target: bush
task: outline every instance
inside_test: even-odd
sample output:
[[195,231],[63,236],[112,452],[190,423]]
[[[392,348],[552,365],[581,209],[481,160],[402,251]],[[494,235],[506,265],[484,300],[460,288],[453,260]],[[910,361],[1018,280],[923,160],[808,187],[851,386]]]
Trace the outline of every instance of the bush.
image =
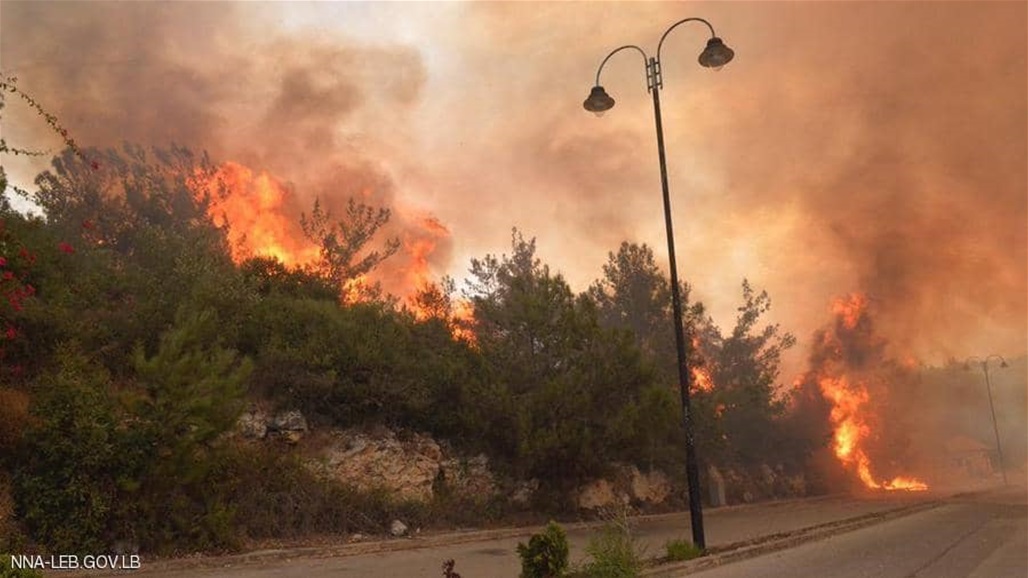
[[691,542],[685,539],[669,540],[665,545],[666,553],[666,557],[668,561],[683,561],[692,559],[701,556],[704,552]]
[[63,351],[59,362],[60,370],[42,377],[37,385],[38,395],[33,408],[34,423],[25,434],[12,475],[15,514],[33,540],[55,551],[69,554],[102,551],[118,486],[118,445],[115,433],[117,420],[113,401],[105,394],[111,382],[109,375],[73,351]]
[[11,556],[8,554],[0,554],[0,578],[44,578],[41,573],[35,570],[18,568],[14,568],[11,562]]
[[527,546],[519,541],[517,551],[522,563],[521,578],[558,578],[565,575],[568,567],[569,549],[566,534],[562,527],[552,520],[547,525],[542,533],[532,535]]
[[643,566],[642,553],[637,549],[629,527],[626,509],[608,515],[608,521],[602,529],[600,534],[591,538],[585,552],[593,559],[582,567],[580,574],[590,578],[628,578],[638,576]]

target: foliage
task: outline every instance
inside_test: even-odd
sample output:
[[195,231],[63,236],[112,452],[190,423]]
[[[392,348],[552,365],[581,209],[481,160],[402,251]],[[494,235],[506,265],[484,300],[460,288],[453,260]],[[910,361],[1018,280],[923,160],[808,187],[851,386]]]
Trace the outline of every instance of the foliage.
[[0,554],[0,578],[43,578],[43,575],[39,571],[25,568],[15,568],[11,560],[11,554]]
[[[693,389],[691,395],[693,426],[700,456],[715,463],[754,466],[774,460],[785,460],[783,448],[792,436],[782,421],[786,405],[775,395],[782,353],[795,344],[795,338],[775,324],[759,327],[760,321],[770,309],[770,298],[766,292],[757,292],[743,279],[742,300],[735,326],[726,336],[705,314],[701,303],[690,304],[688,286],[682,287],[687,354],[692,368],[701,368],[709,375],[714,386],[712,391]],[[609,254],[603,278],[592,285],[587,293],[597,302],[603,324],[630,330],[640,348],[656,369],[659,383],[678,384],[677,357],[673,345],[669,283],[657,266],[651,248],[625,242],[616,253]],[[646,422],[638,424],[649,441],[647,455],[650,462],[669,467],[670,457],[659,449],[681,452],[682,437],[672,429]],[[648,399],[659,416],[668,400],[658,402],[658,394],[650,393]]]
[[13,493],[16,513],[34,540],[62,553],[101,552],[116,499],[122,458],[117,437],[118,418],[114,401],[109,394],[111,387],[110,376],[102,369],[92,364],[73,346],[67,346],[58,352],[57,369],[41,377],[36,387],[38,393],[32,410],[36,420],[26,433],[24,445],[15,464]]
[[[504,504],[474,504],[444,491],[430,505],[393,504],[383,492],[358,492],[315,475],[294,453],[229,443],[225,438],[247,396],[302,412],[315,427],[387,426],[433,434],[466,451],[486,452],[511,475],[542,480],[536,507],[567,508],[570,488],[604,474],[613,461],[676,472],[683,445],[668,283],[647,246],[623,243],[604,268],[604,277],[581,295],[537,256],[535,241],[513,230],[510,254],[473,259],[460,302],[452,278],[422,288],[405,307],[382,297],[371,279],[376,268],[399,248],[396,238],[372,247],[388,224],[389,212],[351,200],[338,222],[319,204],[301,221],[305,234],[322,248],[318,266],[298,269],[264,257],[233,264],[225,233],[208,215],[210,198],[195,186],[217,170],[208,158],[183,148],[151,149],[127,145],[115,150],[67,148],[37,180],[32,197],[45,216],[22,216],[0,201],[0,419],[0,447],[10,474],[19,532],[44,547],[64,552],[102,549],[115,540],[129,540],[152,552],[231,548],[247,538],[292,537],[324,532],[379,531],[397,514],[415,522],[498,515]],[[731,335],[723,336],[681,287],[687,305],[684,329],[701,344],[689,359],[702,359],[718,387],[692,397],[702,457],[715,461],[755,462],[775,453],[777,444],[791,435],[780,419],[784,407],[773,395],[781,353],[793,341],[776,326],[757,328],[771,301],[744,284],[739,320]],[[623,567],[618,535],[610,534],[596,551]]]
[[[587,293],[597,304],[601,321],[605,326],[630,330],[644,354],[653,360],[661,383],[678,385],[677,357],[671,301],[671,284],[656,264],[652,248],[647,245],[623,242],[616,253],[608,253],[608,261],[603,267],[603,277],[592,284]],[[683,326],[687,341],[687,347],[691,349],[693,343],[688,338],[704,320],[704,309],[701,303],[690,303],[691,287],[684,283],[680,289],[683,308]]]
[[232,509],[221,494],[210,488],[220,455],[216,440],[233,426],[240,412],[244,383],[252,369],[249,360],[239,360],[236,353],[220,346],[214,337],[218,328],[217,318],[207,310],[196,313],[185,311],[180,314],[175,326],[161,337],[159,349],[149,358],[141,348],[137,349],[134,362],[139,389],[127,399],[134,424],[128,437],[126,453],[135,456],[143,467],[125,489],[136,498],[124,514],[126,524],[136,539],[150,549],[177,543],[209,548],[230,545],[233,540],[231,529]]
[[569,547],[566,534],[560,525],[551,520],[541,533],[534,534],[530,537],[528,545],[519,542],[517,546],[517,552],[521,560],[522,570],[520,574],[521,578],[558,578],[565,575],[568,568]]
[[240,267],[245,282],[258,295],[263,297],[276,296],[284,296],[294,298],[307,298],[315,300],[334,300],[338,298],[338,288],[325,278],[313,272],[304,269],[288,267],[275,258],[265,257],[254,257],[243,262]]
[[686,561],[700,556],[704,553],[700,548],[696,547],[691,541],[684,539],[669,540],[665,545],[666,557],[668,561]]
[[561,275],[552,273],[535,255],[535,240],[526,241],[516,229],[512,236],[512,254],[473,260],[465,296],[473,302],[477,350],[481,353],[488,386],[495,392],[491,399],[492,422],[484,432],[494,449],[504,453],[520,474],[539,478],[553,490],[566,490],[587,478],[601,475],[612,461],[633,459],[639,434],[635,431],[641,394],[652,381],[652,374],[627,332],[601,327],[595,304],[587,296],[576,296]]
[[91,170],[69,153],[54,160],[53,168],[37,177],[36,203],[46,212],[45,227],[52,239],[45,244],[64,242],[75,251],[74,262],[56,262],[53,267],[40,267],[38,294],[45,297],[46,307],[37,313],[42,346],[49,347],[73,335],[110,370],[119,375],[132,365],[135,350],[140,344],[148,353],[155,351],[162,330],[173,325],[179,309],[188,302],[220,310],[224,324],[220,329],[230,340],[244,306],[253,299],[231,261],[223,231],[217,228],[206,214],[206,203],[190,189],[190,176],[211,170],[209,161],[184,149],[146,151],[126,144],[121,151],[96,151],[92,153],[105,159],[102,170]]
[[[4,108],[7,94],[15,95],[29,106],[38,116],[42,117],[51,130],[60,136],[66,147],[85,161],[87,157],[79,149],[74,140],[70,136],[68,131],[62,125],[57,117],[45,108],[32,96],[17,87],[17,77],[6,74],[0,71],[0,111]],[[32,149],[28,149],[9,144],[0,136],[0,154],[6,154],[36,156],[42,156],[45,152]],[[0,187],[1,194],[4,187]]]
[[770,309],[770,298],[765,290],[757,294],[745,279],[742,284],[742,303],[739,307],[735,326],[729,335],[722,335],[712,323],[707,325],[700,342],[708,370],[716,387],[710,402],[720,408],[716,430],[705,438],[726,440],[723,448],[707,447],[709,452],[723,462],[728,461],[750,466],[768,462],[770,456],[775,456],[783,444],[779,419],[784,415],[785,405],[775,394],[782,353],[795,344],[795,338],[790,333],[782,333],[779,325],[773,324],[758,328],[759,321]]
[[332,281],[336,287],[343,287],[343,300],[351,303],[381,297],[380,285],[366,282],[366,275],[400,248],[399,238],[389,238],[382,249],[365,251],[366,247],[375,235],[389,220],[390,210],[383,208],[376,209],[352,198],[348,202],[343,220],[334,221],[330,212],[321,208],[320,202],[315,202],[311,215],[302,215],[301,224],[305,236],[320,247],[320,260],[316,269],[319,273]]
[[163,336],[156,356],[148,357],[139,351],[136,363],[138,387],[116,388],[109,374],[72,345],[59,350],[58,369],[41,377],[32,413],[35,419],[23,439],[20,457],[15,463],[14,492],[17,513],[33,539],[59,552],[95,552],[117,539],[133,539],[149,550],[183,547],[210,548],[232,544],[231,511],[218,491],[212,489],[218,454],[215,440],[235,422],[242,384],[249,370],[247,362],[239,363],[231,352],[203,343],[202,335],[212,330],[209,315],[181,316],[179,325]]
[[592,578],[629,578],[638,576],[644,565],[643,554],[632,535],[626,507],[616,507],[603,513],[606,522],[599,532],[591,538],[585,550],[591,559],[581,567],[579,574]]

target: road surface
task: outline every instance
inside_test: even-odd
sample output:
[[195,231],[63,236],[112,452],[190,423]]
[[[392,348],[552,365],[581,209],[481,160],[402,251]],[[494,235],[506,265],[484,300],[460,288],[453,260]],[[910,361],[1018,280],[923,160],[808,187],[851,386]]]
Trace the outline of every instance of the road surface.
[[1024,488],[1017,487],[998,492],[948,500],[938,507],[784,550],[706,570],[686,572],[675,575],[708,578],[749,578],[795,576],[830,576],[834,578],[874,577],[879,578],[1028,578],[1028,503]]
[[[518,541],[526,542],[531,529],[518,536],[510,536],[459,543],[433,542],[426,538],[385,542],[380,552],[366,552],[368,544],[325,549],[299,554],[294,551],[271,552],[248,559],[233,557],[203,561],[202,566],[191,560],[171,561],[167,563],[144,563],[142,569],[131,575],[152,578],[337,578],[344,577],[413,578],[442,576],[441,563],[448,558],[456,559],[456,570],[466,578],[516,578],[521,570],[515,551]],[[704,512],[707,545],[714,550],[764,538],[770,535],[786,535],[807,528],[847,520],[871,518],[901,509],[926,507],[935,504],[938,497],[914,493],[903,493],[867,498],[838,497],[765,503],[746,506],[712,509]],[[636,519],[633,523],[635,535],[648,556],[660,556],[667,540],[691,537],[688,512],[677,514]],[[585,556],[585,547],[596,529],[578,526],[568,530],[572,561],[581,561]],[[69,576],[55,572],[54,576]]]

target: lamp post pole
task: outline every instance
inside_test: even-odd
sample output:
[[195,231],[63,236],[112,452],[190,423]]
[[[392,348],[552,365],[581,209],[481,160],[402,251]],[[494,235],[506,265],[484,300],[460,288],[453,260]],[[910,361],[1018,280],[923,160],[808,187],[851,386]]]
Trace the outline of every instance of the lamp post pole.
[[1009,485],[1007,478],[996,417],[991,389],[988,364],[991,358],[995,358],[999,359],[1001,368],[1009,367],[1003,357],[995,354],[992,354],[983,359],[975,357],[968,358],[965,362],[965,367],[969,367],[969,365],[972,361],[980,363],[982,369],[984,374],[994,433],[999,464],[1005,486]]
[[659,94],[662,87],[660,52],[664,40],[675,27],[686,22],[694,21],[703,23],[710,29],[711,37],[699,58],[699,63],[705,67],[718,69],[732,59],[735,54],[715,34],[712,26],[705,20],[698,18],[687,18],[672,25],[665,31],[659,42],[656,57],[647,57],[645,51],[634,45],[622,46],[612,51],[601,63],[596,75],[596,82],[589,96],[583,104],[585,109],[600,115],[614,106],[614,99],[607,94],[599,83],[600,75],[605,64],[614,54],[624,49],[634,49],[642,54],[646,68],[648,89],[652,94],[668,250],[674,332],[676,348],[680,395],[683,412],[683,427],[685,435],[685,457],[690,515],[690,523],[694,545],[705,550],[705,536],[703,523],[698,460],[696,456],[693,422],[690,399],[690,376],[683,324],[683,310],[677,269],[663,129]]

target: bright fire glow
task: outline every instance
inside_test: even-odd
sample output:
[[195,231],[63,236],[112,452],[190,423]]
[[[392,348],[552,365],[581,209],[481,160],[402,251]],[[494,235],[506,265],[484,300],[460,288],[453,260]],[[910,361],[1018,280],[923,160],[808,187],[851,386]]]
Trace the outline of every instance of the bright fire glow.
[[695,367],[691,367],[692,379],[692,386],[691,391],[696,392],[700,391],[705,392],[712,392],[714,388],[714,384],[710,374],[706,368],[701,366],[699,367],[693,366]]
[[[226,228],[232,258],[237,264],[254,257],[271,257],[292,268],[313,265],[320,259],[320,248],[304,235],[299,218],[304,209],[297,200],[293,191],[265,171],[256,171],[232,161],[224,163],[211,173],[195,177],[191,186],[198,195],[206,195],[209,199],[208,213],[217,225]],[[403,297],[412,295],[432,282],[431,259],[443,241],[449,238],[450,231],[432,215],[401,219],[400,251],[389,260],[399,262],[397,267],[382,268],[346,281],[340,288],[340,299],[344,304],[364,301],[373,292],[369,291],[377,282]],[[453,333],[456,338],[474,342],[469,322],[473,312],[470,303],[458,303],[453,314]],[[426,316],[426,312],[414,311],[420,320]]]
[[238,163],[226,162],[204,181],[198,183],[198,192],[207,193],[210,198],[208,212],[219,226],[226,226],[232,257],[237,263],[252,257],[273,257],[288,266],[302,266],[314,262],[319,256],[319,248],[304,237],[297,218],[290,215],[290,205],[293,201],[292,193],[277,180],[266,172],[257,173]]
[[464,300],[456,301],[454,308],[450,325],[451,332],[456,339],[462,340],[473,345],[477,343],[476,337],[472,328],[472,324],[474,317],[474,306],[472,302]]
[[[914,478],[899,476],[890,481],[877,481],[871,472],[871,461],[863,447],[865,441],[871,435],[872,431],[867,405],[870,399],[866,386],[861,383],[852,383],[845,375],[836,377],[824,376],[817,381],[823,396],[833,404],[829,417],[834,428],[833,437],[833,449],[836,456],[847,469],[854,470],[863,484],[869,489],[920,491],[928,490],[928,485]],[[865,312],[868,301],[863,295],[853,295],[847,298],[836,300],[831,310],[847,329],[854,329]]]
[[[713,379],[709,371],[702,363],[690,366],[691,380],[691,385],[690,392],[704,392],[709,393],[713,391],[714,387]],[[692,349],[697,358],[701,357],[701,343],[700,339],[697,335],[693,335],[691,340],[692,344]]]

